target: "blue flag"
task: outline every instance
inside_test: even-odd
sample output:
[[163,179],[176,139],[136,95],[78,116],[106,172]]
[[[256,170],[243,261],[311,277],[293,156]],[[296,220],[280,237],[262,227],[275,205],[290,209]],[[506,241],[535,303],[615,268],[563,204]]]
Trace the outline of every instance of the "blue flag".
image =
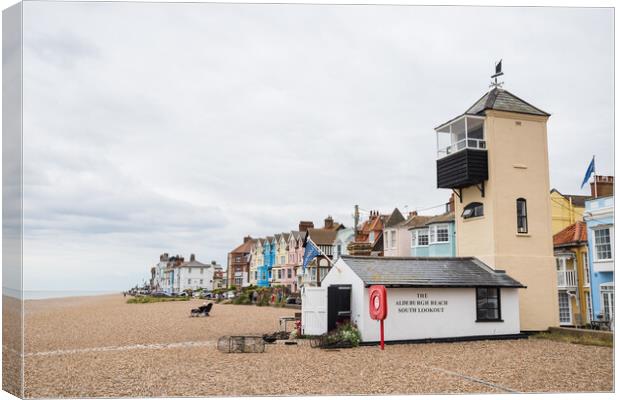
[[308,240],[305,247],[303,259],[303,271],[305,272],[306,267],[308,263],[319,255],[321,254],[320,251],[314,244],[311,240]]
[[588,182],[591,176],[594,172],[595,168],[595,164],[594,155],[587,169],[585,176],[581,185],[581,188]]

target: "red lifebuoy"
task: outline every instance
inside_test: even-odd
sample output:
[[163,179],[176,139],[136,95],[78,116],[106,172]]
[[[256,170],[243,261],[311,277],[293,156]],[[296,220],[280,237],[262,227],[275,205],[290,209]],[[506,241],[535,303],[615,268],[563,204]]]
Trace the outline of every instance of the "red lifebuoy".
[[370,317],[375,320],[384,320],[387,316],[387,297],[386,288],[381,285],[374,285],[369,288],[369,300],[370,298],[369,307]]

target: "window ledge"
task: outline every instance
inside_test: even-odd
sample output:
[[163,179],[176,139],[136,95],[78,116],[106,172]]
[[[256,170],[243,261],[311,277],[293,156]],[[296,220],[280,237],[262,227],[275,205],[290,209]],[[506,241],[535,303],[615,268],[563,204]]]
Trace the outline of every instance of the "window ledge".
[[531,237],[531,234],[527,233],[516,233],[516,236],[519,237]]
[[503,319],[491,320],[478,320],[478,319],[474,322],[479,323],[480,321],[480,323],[497,322],[503,323],[504,321]]
[[484,219],[484,216],[477,216],[479,217],[462,218],[463,222],[477,221],[478,220]]

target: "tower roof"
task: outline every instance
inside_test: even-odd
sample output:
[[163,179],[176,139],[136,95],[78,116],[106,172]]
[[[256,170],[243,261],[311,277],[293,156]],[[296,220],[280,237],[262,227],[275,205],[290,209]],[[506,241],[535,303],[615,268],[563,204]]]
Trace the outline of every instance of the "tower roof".
[[483,96],[470,107],[465,113],[471,115],[481,115],[488,109],[526,114],[546,116],[550,116],[550,114],[530,104],[504,89],[498,88],[494,88]]

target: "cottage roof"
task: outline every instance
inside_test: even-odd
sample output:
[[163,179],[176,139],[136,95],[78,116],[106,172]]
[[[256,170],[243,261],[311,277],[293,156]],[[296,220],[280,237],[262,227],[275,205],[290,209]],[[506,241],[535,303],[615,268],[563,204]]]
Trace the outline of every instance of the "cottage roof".
[[281,236],[285,241],[288,241],[290,234],[291,233],[282,233]]
[[427,222],[435,216],[413,215],[404,222],[401,225],[409,229],[420,228],[426,226]]
[[450,212],[432,217],[426,222],[426,225],[428,225],[437,223],[454,222],[454,212]]
[[319,228],[309,228],[307,232],[314,243],[318,245],[332,245],[335,240],[337,235],[337,231],[329,229]]
[[385,223],[386,228],[395,226],[404,221],[405,221],[405,219],[401,212],[396,207],[388,218]]
[[585,222],[579,221],[567,227],[553,236],[553,241],[554,247],[578,246],[587,243],[587,230]]
[[207,268],[213,266],[210,264],[206,264],[196,261],[187,261],[189,262],[184,262],[179,265],[179,267],[196,267]]
[[396,257],[352,256],[344,255],[340,257],[366,285],[384,285],[388,287],[508,287],[519,288],[525,286],[507,275],[505,271],[494,270],[479,260],[473,257]]

